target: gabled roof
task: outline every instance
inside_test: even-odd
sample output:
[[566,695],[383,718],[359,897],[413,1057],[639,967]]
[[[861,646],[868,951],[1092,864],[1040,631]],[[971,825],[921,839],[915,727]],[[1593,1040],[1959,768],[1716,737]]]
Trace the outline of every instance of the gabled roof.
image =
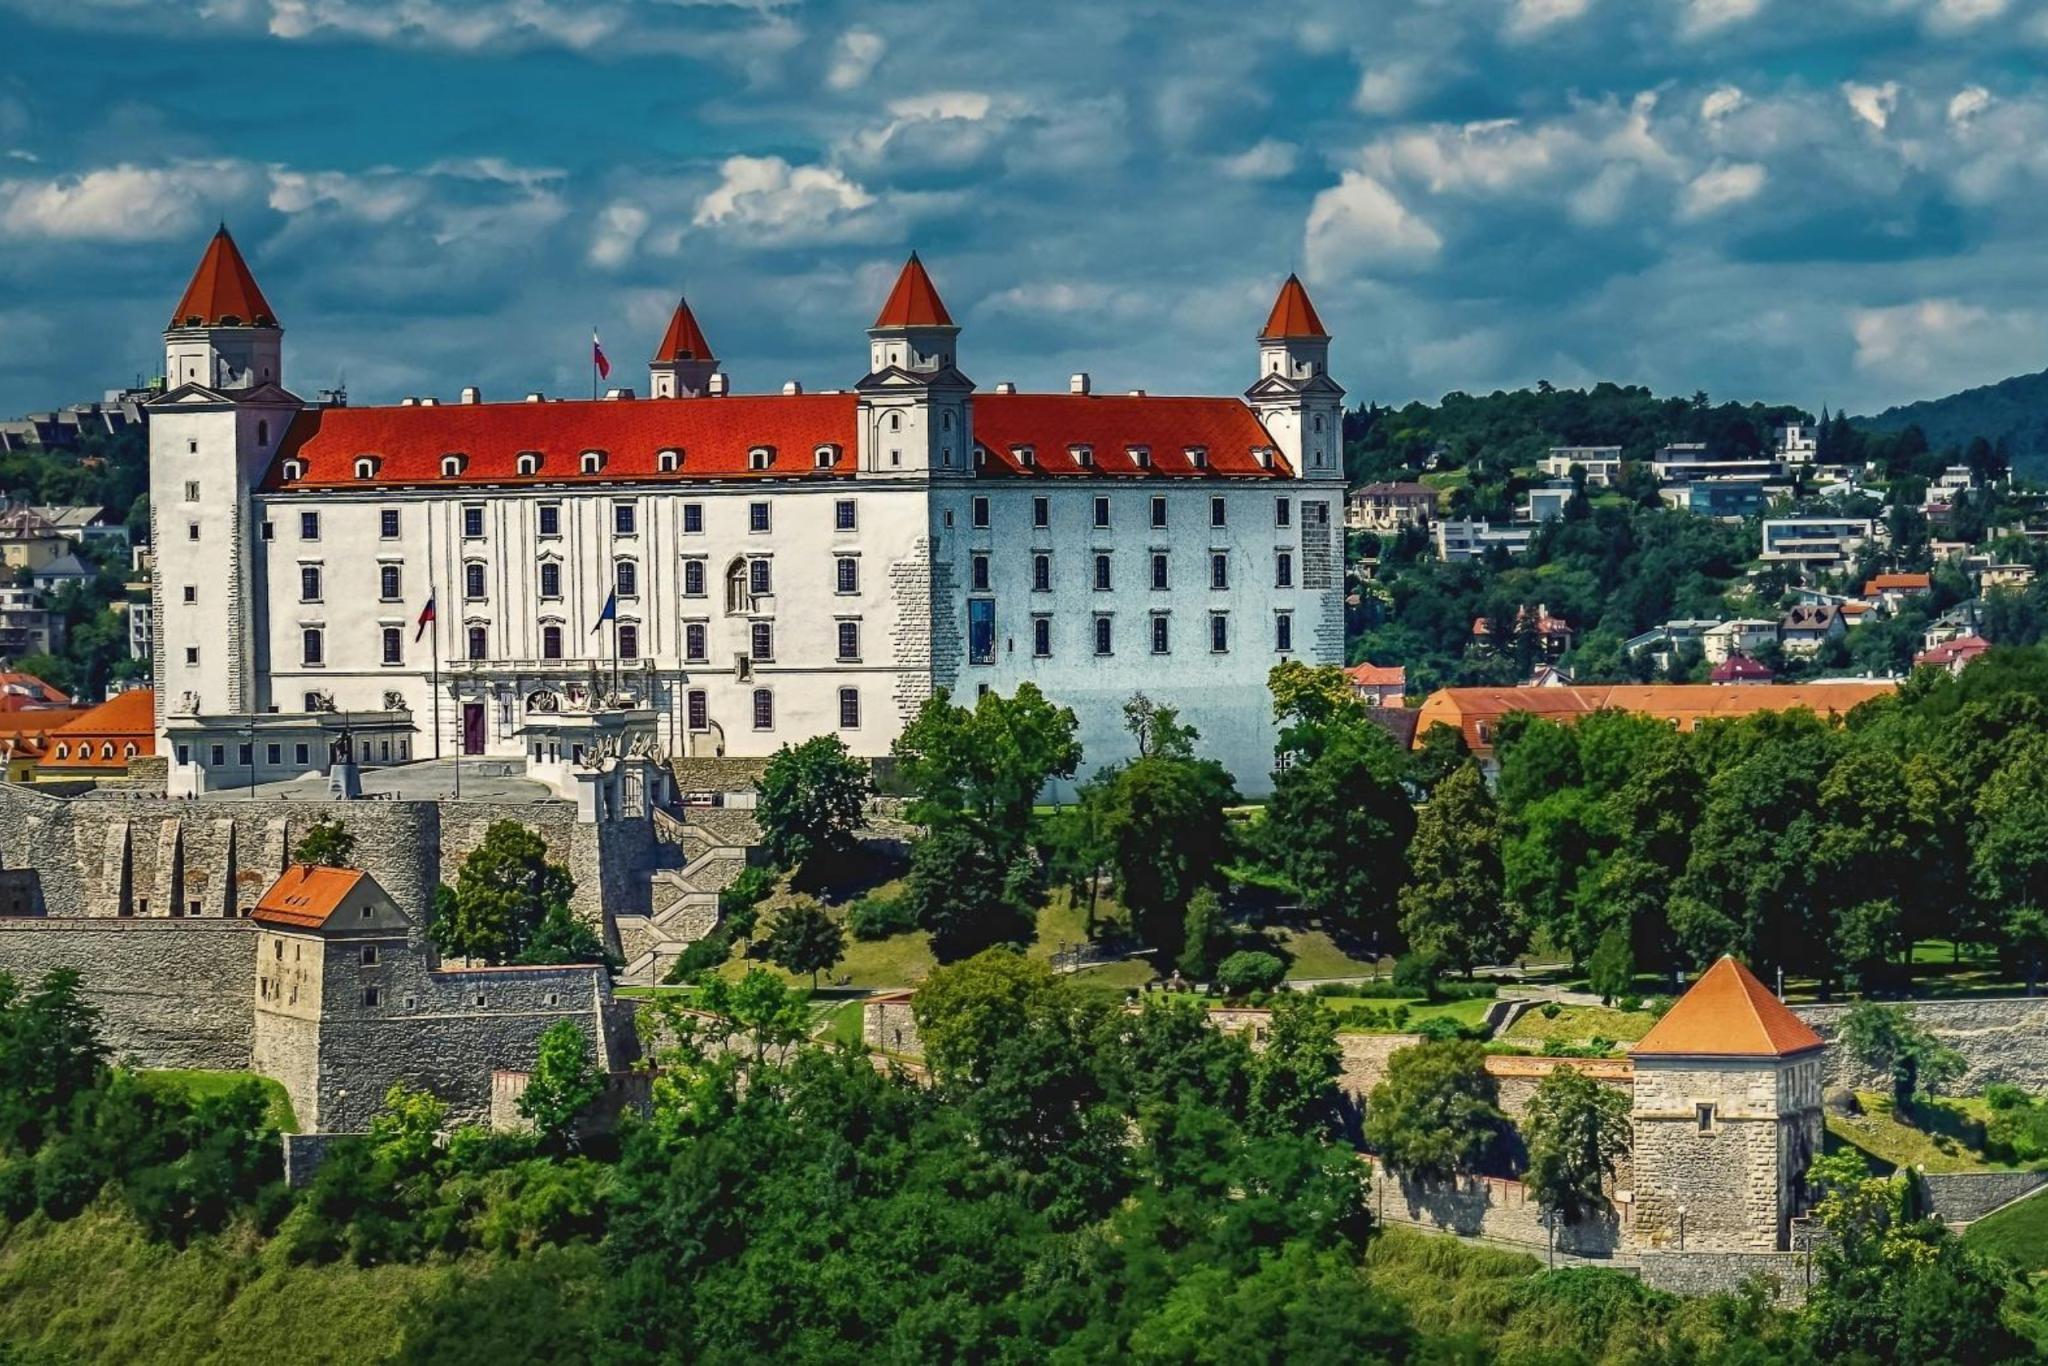
[[141,688],[122,692],[63,725],[54,733],[64,737],[85,736],[96,738],[139,737],[148,742],[142,752],[153,753],[155,692],[151,689]]
[[1405,687],[1405,666],[1379,666],[1366,662],[1344,669],[1345,676],[1355,685],[1362,687]]
[[[974,442],[987,453],[981,472],[986,475],[1077,476],[1155,478],[1232,476],[1289,479],[1286,459],[1275,452],[1268,467],[1253,452],[1274,447],[1273,439],[1247,404],[1231,398],[1161,396],[991,393],[978,395],[973,400]],[[1138,465],[1129,454],[1134,448],[1148,452],[1149,465]],[[1026,469],[1016,451],[1030,447],[1034,464]],[[1091,463],[1084,465],[1072,453],[1076,447],[1087,447]],[[1201,452],[1199,466],[1186,453],[1192,449]]]
[[1631,1056],[1783,1057],[1823,1047],[1824,1040],[1785,1006],[1752,972],[1730,956],[1725,956],[1710,967],[1631,1051]]
[[1915,665],[1952,665],[1959,660],[1966,661],[1992,648],[1991,642],[1979,636],[1971,635],[1947,642],[1917,654],[1913,661]]
[[285,870],[256,903],[252,920],[298,928],[321,928],[367,875],[361,870],[295,864]]
[[1869,596],[1885,591],[1925,591],[1931,587],[1930,575],[1923,573],[1883,573],[1870,578],[1863,587],[1863,595]]
[[685,299],[679,299],[676,309],[666,332],[652,359],[654,363],[715,359],[710,346]]
[[1775,677],[1771,668],[1741,652],[1732,652],[1729,656],[1711,671],[1710,680],[1715,683],[1742,681],[1768,681]]
[[13,671],[0,671],[0,712],[23,710],[63,708],[71,704],[70,698],[35,675]]
[[223,224],[209,245],[169,324],[170,328],[229,326],[277,328],[279,324],[262,294],[235,243]]
[[1327,333],[1305,289],[1296,275],[1290,274],[1281,289],[1271,312],[1259,335],[1263,338],[1328,338]]
[[940,326],[953,327],[953,322],[917,254],[912,252],[874,324],[875,329]]

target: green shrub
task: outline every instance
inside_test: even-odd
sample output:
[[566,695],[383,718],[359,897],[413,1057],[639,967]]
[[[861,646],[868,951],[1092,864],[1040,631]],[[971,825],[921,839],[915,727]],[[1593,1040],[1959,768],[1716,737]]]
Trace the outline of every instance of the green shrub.
[[1621,996],[1616,1003],[1620,1009],[1627,1012],[1636,1012],[1642,1010],[1644,1002],[1642,996],[1632,993]]
[[773,870],[750,865],[742,870],[727,887],[719,892],[719,906],[721,918],[729,924],[744,917],[748,928],[735,931],[736,935],[743,936],[751,931],[753,917],[745,915],[776,890],[777,876]]
[[1392,975],[1393,983],[1409,996],[1418,996],[1431,1001],[1440,999],[1440,979],[1443,967],[1440,955],[1425,949],[1415,949],[1397,959]]
[[1226,995],[1235,996],[1273,990],[1285,977],[1285,965],[1277,956],[1268,953],[1253,951],[1240,951],[1225,958],[1217,968],[1215,983]]
[[917,929],[914,910],[901,899],[868,895],[851,902],[846,913],[846,925],[855,939],[863,941],[881,940]]
[[663,980],[667,985],[685,985],[694,983],[726,962],[731,953],[732,941],[726,928],[722,927],[704,938],[690,944],[671,966]]
[[1562,1014],[1563,1008],[1560,1002],[1550,1001],[1544,1003],[1539,1009],[1544,1018],[1550,1020],[1555,1020]]
[[1411,1008],[1404,1003],[1393,1007],[1388,1016],[1388,1021],[1391,1028],[1398,1031],[1406,1028],[1411,1018]]
[[1457,1022],[1449,1017],[1440,1015],[1424,1020],[1417,1028],[1417,1032],[1428,1042],[1438,1043],[1455,1041],[1463,1037],[1463,1030]]
[[2033,1098],[2021,1088],[2010,1084],[1998,1083],[1987,1087],[1982,1098],[1992,1111],[2003,1111],[2028,1108],[2034,1104]]

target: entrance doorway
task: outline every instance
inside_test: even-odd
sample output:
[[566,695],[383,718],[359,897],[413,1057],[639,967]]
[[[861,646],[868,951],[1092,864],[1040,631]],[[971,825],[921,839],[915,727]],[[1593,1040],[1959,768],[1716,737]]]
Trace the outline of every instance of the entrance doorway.
[[461,752],[465,755],[481,755],[485,750],[485,705],[479,702],[468,702],[463,704],[462,719],[462,739]]

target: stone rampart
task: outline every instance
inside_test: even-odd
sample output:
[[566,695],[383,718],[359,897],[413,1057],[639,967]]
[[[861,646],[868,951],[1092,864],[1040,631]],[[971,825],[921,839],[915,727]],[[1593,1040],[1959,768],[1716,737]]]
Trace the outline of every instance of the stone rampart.
[[250,999],[256,937],[249,922],[240,920],[104,919],[0,918],[0,968],[28,986],[50,971],[68,967],[78,970],[86,998],[102,1012],[102,1035],[117,1059],[131,1056],[147,1067],[241,1070],[251,1066],[253,1027]]
[[[1915,1017],[1943,1043],[1959,1052],[1970,1066],[1963,1085],[1974,1092],[1996,1083],[2012,1084],[2038,1095],[2048,1095],[2048,996],[1986,999],[1921,1001],[1906,1003]],[[1881,1089],[1889,1083],[1858,1062],[1846,1049],[1830,1048],[1827,1054],[1827,1083],[1828,1088]],[[1851,1004],[1795,1006],[1794,1012],[1832,1043]]]
[[922,1058],[922,1047],[912,1011],[912,993],[903,992],[871,997],[863,1004],[863,1041],[868,1048],[884,1053],[911,1058]]
[[1811,1275],[1810,1257],[1805,1252],[1684,1252],[1672,1250],[1645,1250],[1639,1254],[1640,1275],[1645,1285],[1677,1295],[1695,1297],[1737,1293],[1753,1279],[1761,1278],[1771,1289],[1776,1303],[1787,1308],[1804,1302]]
[[[1372,1208],[1380,1221],[1547,1250],[1550,1236],[1541,1205],[1526,1185],[1519,1181],[1487,1177],[1462,1177],[1442,1183],[1413,1180],[1370,1158],[1373,1173]],[[1603,1216],[1558,1224],[1556,1250],[1578,1256],[1606,1258],[1630,1251],[1628,1206],[1624,1200]]]
[[2005,1205],[2048,1187],[2048,1172],[1985,1172],[1925,1175],[1920,1178],[1924,1192],[1928,1214],[1951,1224],[1972,1222]]

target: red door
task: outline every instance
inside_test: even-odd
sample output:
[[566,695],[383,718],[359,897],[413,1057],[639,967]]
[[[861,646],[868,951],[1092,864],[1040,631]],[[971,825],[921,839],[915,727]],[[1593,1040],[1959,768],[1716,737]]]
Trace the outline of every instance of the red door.
[[463,703],[462,730],[462,752],[466,755],[477,755],[484,753],[485,739],[485,712],[484,703]]

